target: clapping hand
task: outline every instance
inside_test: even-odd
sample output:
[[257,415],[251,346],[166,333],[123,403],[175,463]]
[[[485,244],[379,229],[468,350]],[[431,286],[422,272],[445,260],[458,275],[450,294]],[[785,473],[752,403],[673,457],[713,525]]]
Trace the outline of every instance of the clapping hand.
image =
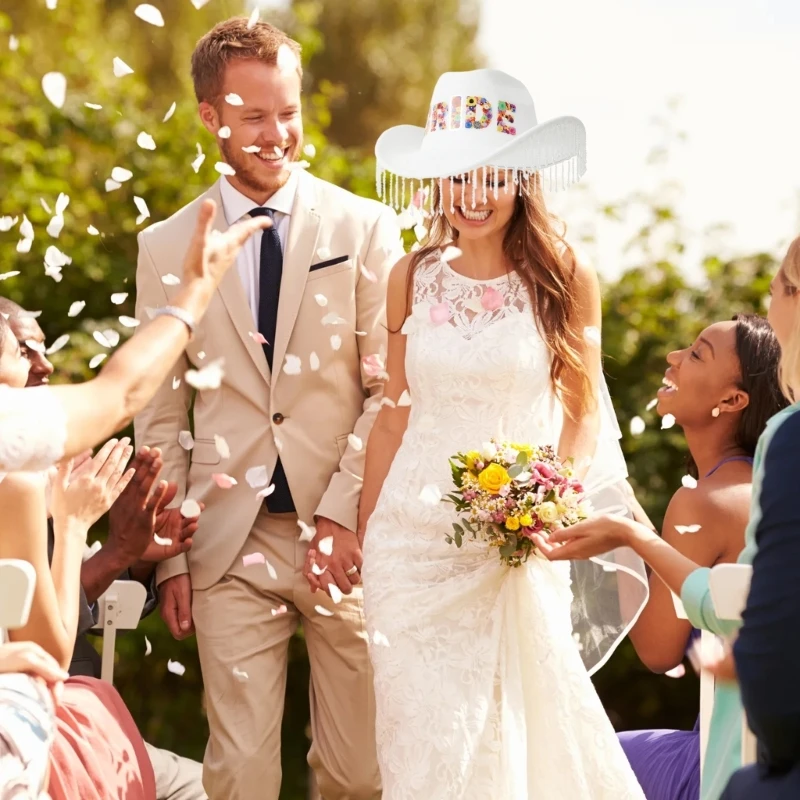
[[318,518],[316,534],[310,545],[303,571],[313,593],[320,589],[330,594],[330,586],[334,585],[345,595],[351,594],[353,589],[360,581],[360,572],[363,560],[359,539],[355,533],[333,521],[325,518]]

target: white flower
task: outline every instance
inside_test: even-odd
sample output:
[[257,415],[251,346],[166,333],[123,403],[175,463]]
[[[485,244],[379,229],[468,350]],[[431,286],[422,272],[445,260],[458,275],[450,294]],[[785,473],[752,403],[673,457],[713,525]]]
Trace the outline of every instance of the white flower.
[[486,461],[496,458],[498,454],[497,446],[492,442],[483,442],[481,449],[481,454]]

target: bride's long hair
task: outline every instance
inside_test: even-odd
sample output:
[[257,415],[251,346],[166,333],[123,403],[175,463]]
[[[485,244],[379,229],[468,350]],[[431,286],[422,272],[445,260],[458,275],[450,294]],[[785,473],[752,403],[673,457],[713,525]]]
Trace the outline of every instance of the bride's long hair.
[[[526,179],[522,178],[516,186],[515,208],[503,240],[503,252],[526,287],[530,297],[535,321],[551,353],[550,379],[554,392],[562,399],[578,400],[579,415],[593,409],[596,404],[588,371],[575,346],[576,333],[569,329],[577,308],[573,288],[575,265],[575,254],[565,239],[566,224],[545,208],[540,174],[533,173]],[[412,257],[406,285],[406,317],[413,297],[413,277],[419,264],[438,249],[450,242],[457,243],[459,234],[441,211],[441,189],[434,182],[432,202],[433,215],[427,242]],[[574,397],[563,381],[569,372],[579,377],[580,395]]]

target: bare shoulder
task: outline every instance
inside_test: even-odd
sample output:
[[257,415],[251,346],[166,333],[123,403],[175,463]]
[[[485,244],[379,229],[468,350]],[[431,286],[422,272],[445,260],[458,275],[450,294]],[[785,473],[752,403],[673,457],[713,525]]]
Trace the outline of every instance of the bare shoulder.
[[387,290],[387,319],[389,330],[394,332],[400,329],[409,313],[413,297],[413,287],[411,283],[412,271],[413,253],[408,253],[401,257],[392,268],[389,276]]

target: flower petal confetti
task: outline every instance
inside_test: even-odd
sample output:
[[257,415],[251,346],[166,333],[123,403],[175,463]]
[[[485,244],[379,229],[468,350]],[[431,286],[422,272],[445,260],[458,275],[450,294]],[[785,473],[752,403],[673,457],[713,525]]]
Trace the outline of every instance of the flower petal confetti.
[[316,252],[317,258],[323,261],[331,258],[331,250],[327,247],[319,247]]
[[310,158],[314,158],[316,154],[316,149],[313,144],[309,143],[304,146],[303,151],[304,155]]
[[87,233],[94,236],[99,235],[99,231],[95,226],[91,225],[90,224],[87,228]]
[[702,526],[698,524],[687,525],[689,526],[679,525],[675,525],[676,531],[680,534],[691,534],[699,532],[701,530]]
[[310,526],[301,520],[298,520],[298,526],[301,531],[299,538],[300,542],[310,542],[316,537],[316,529],[312,526]]
[[71,317],[75,317],[79,315],[86,305],[86,301],[74,301],[71,305],[66,316]]
[[219,174],[230,176],[234,176],[236,173],[235,169],[225,162],[219,161],[215,163],[215,169]]
[[59,72],[49,72],[42,77],[42,88],[46,98],[59,110],[63,107],[66,97],[67,82],[65,76]]
[[17,37],[12,34],[9,37],[9,50],[12,52],[17,52],[19,45],[19,41]]
[[85,102],[84,105],[87,108],[94,110],[100,110],[104,107],[103,106],[99,104],[87,102]]
[[256,493],[256,499],[263,499],[271,495],[275,490],[275,484],[270,484],[270,485],[262,489]]
[[125,302],[128,296],[127,292],[123,293],[113,293],[110,298],[112,304],[119,305]]
[[140,320],[127,316],[123,315],[118,318],[120,324],[127,328],[134,328],[140,326]]
[[428,232],[426,227],[419,222],[413,229],[418,242],[420,242],[427,236]]
[[411,398],[408,390],[404,390],[401,395],[397,402],[397,407],[407,407],[411,406]]
[[107,357],[107,354],[101,353],[94,356],[89,362],[89,368],[93,369],[100,365]]
[[320,367],[320,361],[318,355],[312,351],[309,357],[309,364],[311,371],[318,371]]
[[636,416],[631,419],[630,424],[630,432],[632,436],[640,436],[645,430],[645,422],[640,416]]
[[105,188],[106,192],[114,191],[120,188],[122,184],[110,178],[105,180]]
[[173,102],[161,122],[166,122],[172,117],[176,110],[177,106],[176,102]]
[[362,367],[366,375],[372,377],[376,377],[384,374],[385,370],[385,367],[383,359],[379,354],[372,354],[362,358]]
[[353,433],[349,433],[347,439],[348,443],[355,451],[360,452],[363,448],[363,441],[357,436]]
[[228,126],[222,126],[218,132],[218,136],[223,139],[228,139],[231,135],[231,128]]
[[140,148],[148,150],[156,150],[156,145],[155,141],[151,135],[143,131],[138,134],[137,139],[137,144]]
[[448,302],[443,302],[430,306],[430,322],[435,325],[440,325],[448,321],[452,315],[452,308]]
[[259,20],[259,8],[254,8],[248,20],[247,29],[249,30],[255,27]]
[[462,251],[457,247],[450,245],[445,248],[441,255],[441,260],[447,262],[455,260],[462,256]]
[[246,567],[258,565],[262,565],[266,563],[266,559],[264,555],[258,551],[254,553],[248,554],[243,556],[242,559],[243,566]]
[[273,580],[277,580],[278,576],[276,571],[274,567],[269,561],[270,560],[265,560],[265,566],[267,570],[269,577]]
[[226,459],[230,457],[230,449],[228,444],[224,437],[218,435],[214,435],[215,448],[221,459]]
[[98,344],[109,349],[113,347],[111,343],[106,337],[103,332],[99,331],[93,331],[93,337]]
[[0,219],[0,232],[6,232],[10,230],[18,221],[18,217],[2,216]]
[[163,284],[169,286],[174,286],[180,284],[180,278],[175,275],[171,273],[166,273],[161,279]]
[[682,663],[675,667],[676,668],[671,669],[664,673],[668,677],[677,679],[684,677],[686,673],[685,667],[686,666]]
[[343,598],[343,594],[337,585],[331,582],[328,586],[329,593],[333,603],[336,604],[340,604]]
[[63,334],[56,339],[50,347],[46,350],[46,354],[50,355],[59,351],[69,342],[70,336],[69,334]]
[[111,175],[111,179],[119,183],[123,183],[130,179],[133,175],[132,171],[122,167],[117,166],[112,169]]
[[341,347],[342,341],[340,335],[332,335],[330,338],[330,342],[331,346],[334,351],[338,351]]
[[131,74],[133,74],[134,70],[118,57],[114,57],[113,62],[113,75],[118,78]]
[[191,165],[195,173],[198,173],[200,168],[205,160],[205,155],[201,153],[192,161]]
[[159,27],[163,27],[165,23],[162,15],[159,9],[150,4],[140,4],[134,11],[135,16],[152,25]]
[[653,398],[647,405],[645,410],[650,411],[656,407],[658,403],[658,398]]
[[238,484],[236,479],[224,473],[215,473],[210,477],[220,489],[229,489]]
[[181,505],[180,510],[181,515],[186,518],[195,518],[199,517],[201,513],[201,509],[197,501],[192,498],[186,498]]
[[193,449],[194,445],[194,440],[192,434],[189,430],[184,430],[179,433],[178,438],[178,442],[181,447],[185,450],[189,451]]
[[276,608],[270,610],[273,616],[278,616],[282,614],[287,613],[287,606],[282,604]]
[[207,390],[218,389],[221,383],[224,373],[223,365],[224,359],[221,358],[211,362],[199,370],[190,369],[186,372],[184,377],[187,383],[194,388],[200,391]]
[[248,673],[244,671],[238,669],[238,667],[234,667],[232,671],[233,676],[237,681],[242,682],[247,682],[249,679]]
[[6,280],[10,278],[15,277],[20,274],[20,271],[8,271],[10,272],[0,273],[0,281]]
[[146,219],[150,217],[150,212],[145,200],[139,196],[134,196],[133,200],[139,212],[139,215],[136,220],[137,225],[141,224]]
[[297,70],[298,66],[298,60],[296,55],[288,45],[283,44],[279,47],[276,59],[276,65],[280,73]]
[[689,475],[684,475],[681,480],[682,486],[688,489],[695,489],[697,486],[697,479]]
[[264,345],[268,343],[265,337],[261,333],[256,331],[257,332],[249,332],[249,334],[254,341],[258,344]]
[[346,324],[346,320],[334,312],[330,312],[323,317],[321,321],[323,325],[327,326],[343,324]]
[[330,617],[334,616],[334,612],[329,610],[324,607],[320,605],[316,605],[314,609],[317,613],[321,615],[321,616]]
[[171,660],[168,660],[167,668],[169,672],[175,674],[182,677],[185,673],[185,666],[179,662]]
[[673,427],[676,421],[674,416],[671,414],[666,414],[662,417],[661,428],[663,430],[667,430]]
[[596,326],[586,326],[583,332],[584,339],[588,344],[599,348],[601,345],[601,332]]
[[237,93],[230,93],[225,96],[225,101],[229,104],[235,106],[241,106],[245,104],[242,99]]
[[302,368],[301,360],[298,356],[290,354],[286,354],[283,369],[284,373],[288,375],[297,375],[301,374]]
[[248,484],[252,488],[259,488],[265,486],[269,481],[269,476],[265,465],[258,465],[260,466],[251,467],[246,471],[245,478]]
[[328,303],[328,300],[326,296],[320,293],[313,296],[317,304],[321,307],[326,307]]
[[175,376],[174,375],[172,382],[172,389],[175,390],[179,387],[181,383],[181,379],[179,377]]
[[327,536],[320,540],[318,544],[318,550],[323,554],[327,556],[331,556],[333,549],[333,536]]
[[145,643],[145,656],[149,656],[152,652],[152,646],[147,636],[144,637]]
[[424,486],[419,495],[419,499],[424,505],[432,507],[438,505],[442,498],[442,493],[439,487],[434,484],[429,484]]
[[480,299],[480,304],[485,311],[493,311],[501,308],[504,304],[504,299],[502,293],[490,286],[485,287]]

